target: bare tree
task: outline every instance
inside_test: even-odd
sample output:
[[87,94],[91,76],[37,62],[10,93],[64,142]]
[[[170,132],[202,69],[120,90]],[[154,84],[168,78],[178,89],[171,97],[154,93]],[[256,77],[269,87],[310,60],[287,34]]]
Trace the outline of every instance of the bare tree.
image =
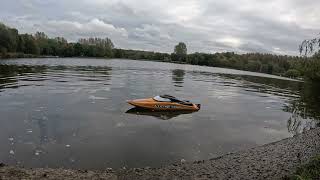
[[305,40],[300,44],[299,48],[300,54],[306,55],[304,56],[310,55],[316,51],[320,49],[320,38],[315,38],[313,39]]

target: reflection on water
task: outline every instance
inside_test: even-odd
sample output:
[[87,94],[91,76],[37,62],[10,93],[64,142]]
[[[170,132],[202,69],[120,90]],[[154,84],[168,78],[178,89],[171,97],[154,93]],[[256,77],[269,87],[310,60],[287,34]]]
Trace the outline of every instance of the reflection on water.
[[[0,61],[0,144],[0,159],[5,163],[33,167],[60,167],[98,169],[109,167],[142,167],[146,166],[157,167],[185,159],[189,161],[216,157],[225,153],[259,145],[289,137],[319,125],[320,106],[319,87],[300,82],[271,78],[266,75],[216,68],[154,62],[115,60],[81,59],[25,59]],[[150,97],[160,94],[171,94],[203,105],[199,112],[152,112],[130,109],[125,100]]]
[[191,111],[168,111],[170,112],[162,111],[154,111],[145,109],[137,108],[132,108],[125,112],[127,113],[136,115],[141,116],[139,115],[145,116],[149,116],[154,117],[158,119],[165,120],[169,120],[175,117],[178,117],[179,115],[195,113]]
[[[287,127],[289,132],[295,135],[299,134],[303,132],[320,126],[320,98],[319,94],[320,90],[320,86],[316,84],[312,84],[306,83],[296,82],[281,80],[269,78],[265,78],[252,76],[244,76],[228,75],[222,74],[221,76],[230,78],[238,80],[233,83],[227,83],[233,86],[237,86],[243,88],[247,91],[252,92],[264,93],[266,96],[271,94],[282,97],[290,98],[289,102],[283,104],[283,111],[291,113],[291,114],[287,122]],[[206,72],[207,73],[201,73],[207,75],[211,74]],[[237,84],[240,80],[242,84]]]
[[179,87],[183,87],[183,85],[182,85],[184,81],[185,71],[180,69],[176,69],[172,70],[172,80],[174,84],[174,86]]
[[320,90],[320,86],[318,84],[314,84],[304,83],[304,85],[300,92],[300,96],[296,98],[291,100],[288,104],[285,105],[284,110],[284,111],[292,113],[288,121],[288,130],[295,135],[311,129],[320,126],[320,120],[319,122],[320,114],[320,98],[319,94]]
[[[21,77],[27,77],[31,75],[32,74],[42,74],[45,72],[46,68],[45,66],[30,67],[28,66],[21,66],[1,65],[0,68],[0,89],[11,88],[18,88],[24,85],[19,85],[18,83],[18,79]],[[42,81],[44,79],[40,77],[37,78],[32,80],[38,81]],[[32,81],[31,77],[30,80],[28,77],[27,81]]]

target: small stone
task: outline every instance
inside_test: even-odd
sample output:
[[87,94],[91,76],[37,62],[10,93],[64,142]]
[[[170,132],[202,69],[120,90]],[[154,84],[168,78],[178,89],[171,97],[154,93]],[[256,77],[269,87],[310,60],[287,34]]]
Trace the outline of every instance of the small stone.
[[181,159],[181,163],[185,163],[187,161],[185,159]]
[[9,153],[13,155],[15,154],[13,150],[9,150],[11,151]]

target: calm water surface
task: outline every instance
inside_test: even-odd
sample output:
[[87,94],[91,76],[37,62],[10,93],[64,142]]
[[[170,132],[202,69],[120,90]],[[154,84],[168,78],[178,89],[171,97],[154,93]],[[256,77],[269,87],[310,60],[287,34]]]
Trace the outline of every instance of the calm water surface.
[[[122,60],[82,59],[25,59],[0,61],[0,161],[8,164],[29,167],[60,167],[90,169],[98,169],[126,167],[159,167],[184,159],[188,161],[213,158],[223,154],[287,138],[319,125],[318,121],[319,97],[315,95],[320,88],[310,87],[303,83],[263,74],[226,69],[142,61]],[[169,94],[203,104],[199,112],[186,114],[180,113],[139,113],[128,111],[131,107],[125,100],[155,96],[159,94]]]

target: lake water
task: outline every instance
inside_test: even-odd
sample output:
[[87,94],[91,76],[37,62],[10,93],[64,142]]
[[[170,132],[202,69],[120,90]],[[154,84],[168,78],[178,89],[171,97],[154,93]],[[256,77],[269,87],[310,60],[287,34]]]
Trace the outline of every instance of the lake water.
[[[319,100],[317,87],[310,87],[303,83],[269,75],[227,69],[144,61],[65,58],[66,59],[25,59],[0,61],[0,162],[28,167],[61,167],[87,169],[98,169],[128,167],[158,167],[183,160],[189,161],[213,158],[227,153],[249,148],[290,137],[303,131],[319,126],[318,120]],[[151,113],[127,112],[131,107],[125,100],[155,96],[159,94],[169,94],[201,104],[201,111],[189,114],[157,112]]]

